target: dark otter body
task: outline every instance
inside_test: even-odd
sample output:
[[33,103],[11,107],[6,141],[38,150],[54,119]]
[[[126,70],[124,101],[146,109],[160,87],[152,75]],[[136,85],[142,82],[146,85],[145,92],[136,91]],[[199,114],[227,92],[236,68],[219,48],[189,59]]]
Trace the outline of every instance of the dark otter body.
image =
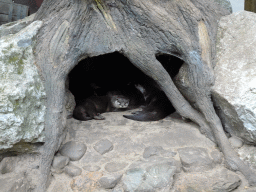
[[84,101],[78,104],[75,108],[73,114],[73,116],[75,119],[84,121],[94,119],[101,120],[105,119],[104,117],[100,115],[101,113],[115,111],[121,110],[127,108],[129,105],[129,99],[121,95],[114,95],[109,93],[107,96],[92,96],[88,98]]
[[144,93],[146,101],[146,106],[144,106],[142,111],[138,111],[134,113],[132,114],[134,115],[123,115],[124,117],[132,120],[141,121],[157,121],[162,119],[174,112],[176,111],[167,97],[164,92],[157,89],[152,90],[150,87],[150,91],[145,89],[142,87],[138,88]]

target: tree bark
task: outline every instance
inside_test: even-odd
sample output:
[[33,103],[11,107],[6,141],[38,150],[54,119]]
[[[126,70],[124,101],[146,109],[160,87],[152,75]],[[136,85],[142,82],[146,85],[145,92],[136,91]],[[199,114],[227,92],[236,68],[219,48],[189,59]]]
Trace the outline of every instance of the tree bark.
[[[68,74],[80,60],[90,57],[116,52],[123,53],[135,66],[154,79],[165,93],[179,113],[197,123],[203,133],[218,145],[225,156],[227,165],[233,169],[241,171],[253,186],[256,182],[256,176],[239,158],[230,145],[225,135],[220,121],[214,110],[210,99],[211,88],[214,83],[213,69],[215,58],[215,44],[217,28],[217,22],[221,16],[229,14],[229,12],[213,1],[197,0],[174,0],[170,1],[162,0],[122,0],[118,1],[112,0],[45,0],[36,15],[34,20],[43,20],[44,24],[39,33],[35,52],[38,68],[45,83],[47,95],[47,111],[45,128],[46,140],[42,155],[40,168],[41,174],[40,185],[36,191],[46,192],[46,184],[50,174],[50,167],[54,154],[58,149],[61,141],[59,139],[62,134],[65,124],[63,120],[65,81]],[[188,68],[188,77],[199,112],[195,110],[184,98],[172,81],[169,75],[155,56],[160,54],[167,54],[175,56],[185,61]]]

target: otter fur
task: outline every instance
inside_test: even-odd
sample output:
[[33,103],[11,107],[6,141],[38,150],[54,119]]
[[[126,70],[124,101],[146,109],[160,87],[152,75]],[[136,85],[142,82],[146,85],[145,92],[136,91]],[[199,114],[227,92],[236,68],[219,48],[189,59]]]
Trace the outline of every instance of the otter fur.
[[129,99],[125,97],[122,95],[118,95],[111,93],[109,93],[105,96],[96,96],[94,95],[89,97],[80,103],[76,106],[73,112],[73,117],[78,120],[85,121],[93,119],[102,120],[106,119],[100,114],[106,112],[119,111],[128,108],[129,104]]
[[146,90],[143,86],[139,85],[135,86],[143,93],[146,101],[146,105],[143,107],[142,111],[139,111],[132,113],[134,115],[123,115],[123,117],[133,120],[140,121],[157,121],[162,119],[166,117],[172,113],[176,111],[167,97],[164,92],[158,89],[146,88]]

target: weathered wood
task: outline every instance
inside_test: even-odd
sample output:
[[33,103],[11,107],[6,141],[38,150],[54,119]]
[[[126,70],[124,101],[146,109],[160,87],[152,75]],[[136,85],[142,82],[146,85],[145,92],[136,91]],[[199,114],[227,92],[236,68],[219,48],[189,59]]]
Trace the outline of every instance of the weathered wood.
[[256,13],[256,0],[245,0],[244,9],[244,10],[254,12]]
[[[44,24],[39,33],[35,53],[38,68],[44,80],[47,94],[46,137],[46,141],[42,157],[40,169],[42,178],[39,180],[42,182],[37,191],[45,191],[47,179],[50,173],[50,167],[54,154],[58,149],[60,142],[59,138],[63,131],[65,123],[63,114],[64,102],[65,81],[68,74],[79,61],[85,58],[116,52],[121,53],[146,74],[154,79],[166,94],[176,109],[181,115],[194,121],[200,126],[201,132],[217,143],[224,154],[228,166],[243,173],[252,185],[256,184],[256,176],[239,158],[230,145],[225,135],[219,119],[214,110],[210,99],[211,87],[214,83],[213,69],[215,56],[215,44],[218,18],[230,13],[214,1],[196,0],[174,0],[170,1],[162,0],[125,0],[115,1],[89,0],[85,1],[81,0],[45,0],[36,15],[35,20],[43,20]],[[198,111],[189,104],[173,83],[169,75],[155,57],[159,54],[167,54],[175,56],[185,61],[188,68],[188,78]]]

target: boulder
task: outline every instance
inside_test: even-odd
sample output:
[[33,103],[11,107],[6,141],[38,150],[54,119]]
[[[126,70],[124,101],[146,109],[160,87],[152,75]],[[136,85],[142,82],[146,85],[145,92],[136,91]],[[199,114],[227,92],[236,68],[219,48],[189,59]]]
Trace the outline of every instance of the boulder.
[[212,90],[212,96],[217,112],[221,119],[225,129],[228,132],[233,136],[237,136],[247,143],[256,143],[256,66],[256,59],[255,55],[256,51],[256,38],[255,34],[256,28],[255,21],[256,23],[256,14],[246,11],[242,11],[221,18],[219,23],[217,48],[216,65],[214,69],[216,78],[215,84]]
[[[37,70],[35,59],[33,54],[33,50],[35,43],[35,38],[42,25],[43,21],[37,21],[31,22],[33,17],[20,21],[20,25],[25,28],[19,29],[19,22],[8,25],[1,26],[0,31],[1,36],[0,39],[0,150],[10,148],[15,144],[21,142],[44,142],[44,137],[43,133],[44,127],[44,119],[46,111],[46,95],[44,87]],[[26,22],[31,23],[26,27]]]

